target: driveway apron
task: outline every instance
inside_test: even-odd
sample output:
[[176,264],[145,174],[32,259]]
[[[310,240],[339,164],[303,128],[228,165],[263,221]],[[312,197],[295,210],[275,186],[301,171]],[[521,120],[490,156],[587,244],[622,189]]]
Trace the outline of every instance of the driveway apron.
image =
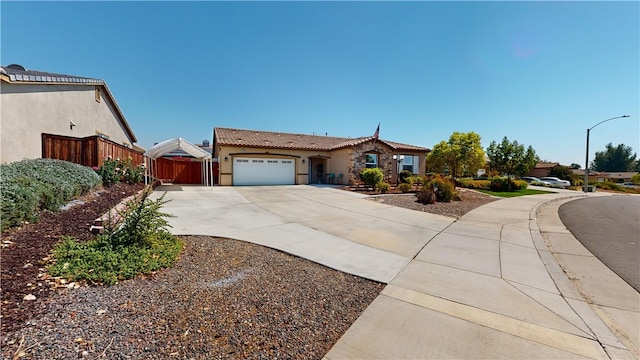
[[452,223],[455,219],[400,208],[371,201],[363,200],[366,196],[332,188],[319,188],[311,186],[212,187],[170,185],[158,187],[152,196],[156,198],[165,193],[164,199],[169,201],[164,207],[164,211],[175,216],[170,218],[171,232],[177,235],[205,235],[225,237],[246,241],[273,248],[302,257],[335,269],[388,284],[432,238]]

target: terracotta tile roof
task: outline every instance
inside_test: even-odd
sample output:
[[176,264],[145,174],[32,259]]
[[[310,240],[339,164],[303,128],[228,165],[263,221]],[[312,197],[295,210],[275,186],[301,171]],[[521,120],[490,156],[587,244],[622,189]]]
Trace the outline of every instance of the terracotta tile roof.
[[[354,138],[349,138],[302,134],[275,132],[251,130],[224,128],[215,127],[214,132],[214,137],[219,145],[255,147],[264,147],[284,149],[313,150],[329,151],[361,144],[373,140],[373,136]],[[430,151],[427,148],[387,141],[382,139],[378,139],[379,142],[384,143],[397,150],[424,151]]]
[[556,162],[538,162],[535,167],[537,169],[543,169],[552,168],[560,164]]
[[214,137],[219,145],[255,147],[264,147],[286,149],[320,150],[327,151],[336,145],[348,140],[347,138],[311,135],[275,132],[249,130],[226,128],[214,128]]

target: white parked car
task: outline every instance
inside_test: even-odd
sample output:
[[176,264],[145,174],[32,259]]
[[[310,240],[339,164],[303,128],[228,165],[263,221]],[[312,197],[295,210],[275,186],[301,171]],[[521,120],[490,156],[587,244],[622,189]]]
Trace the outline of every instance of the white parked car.
[[549,183],[552,187],[559,187],[566,188],[570,186],[571,184],[570,182],[566,180],[562,180],[556,177],[543,177],[539,179],[541,180],[541,181]]
[[551,186],[552,184],[548,182],[542,180],[536,177],[526,176],[522,177],[521,177],[518,179],[525,181],[529,184],[539,186]]

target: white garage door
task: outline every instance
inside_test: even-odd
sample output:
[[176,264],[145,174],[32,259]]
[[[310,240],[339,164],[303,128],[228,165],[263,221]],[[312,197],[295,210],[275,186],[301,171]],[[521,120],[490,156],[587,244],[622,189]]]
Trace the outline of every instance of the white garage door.
[[235,157],[233,165],[233,185],[291,185],[295,184],[295,164],[293,159],[256,158],[239,157]]

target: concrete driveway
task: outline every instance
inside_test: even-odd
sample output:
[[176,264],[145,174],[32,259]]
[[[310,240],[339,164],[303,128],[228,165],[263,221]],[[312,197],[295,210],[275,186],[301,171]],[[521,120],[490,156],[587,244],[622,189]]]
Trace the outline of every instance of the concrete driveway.
[[158,188],[154,197],[167,190],[165,211],[178,216],[170,220],[175,234],[197,234],[230,237],[279,249],[342,271],[386,283],[386,287],[325,356],[327,360],[351,358],[374,359],[406,358],[435,359],[449,358],[628,359],[638,358],[638,326],[640,318],[640,294],[616,277],[606,280],[610,307],[593,307],[592,302],[558,264],[557,258],[571,253],[577,242],[559,219],[557,206],[547,206],[584,195],[570,191],[505,199],[479,207],[457,220],[364,200],[363,196],[335,189],[308,186],[248,187],[203,187],[176,186]]
[[158,187],[152,196],[157,197],[166,191],[165,200],[170,200],[163,210],[175,216],[169,220],[172,233],[179,235],[207,235],[234,238],[278,249],[322,264],[335,269],[377,281],[388,283],[410,262],[431,239],[455,221],[451,218],[434,215],[363,200],[365,196],[332,188],[309,186],[212,187],[170,185]]

